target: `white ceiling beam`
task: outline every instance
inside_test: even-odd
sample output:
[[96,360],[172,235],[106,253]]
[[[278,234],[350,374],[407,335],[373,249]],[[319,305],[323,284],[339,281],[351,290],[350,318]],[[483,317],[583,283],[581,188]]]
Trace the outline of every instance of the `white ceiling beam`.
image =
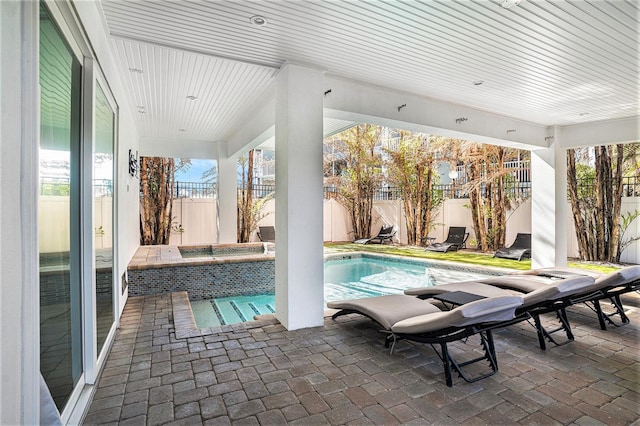
[[386,126],[499,145],[528,149],[546,148],[549,144],[547,139],[549,127],[459,105],[386,88],[368,85],[363,83],[331,76],[325,76],[325,91],[332,90],[325,95],[325,116],[347,120],[382,125]]
[[563,147],[569,148],[604,145],[620,143],[640,142],[640,116],[636,116],[622,119],[616,119],[593,122],[564,126],[560,127],[561,135],[561,143]]
[[218,147],[219,142],[166,138],[144,137],[140,139],[139,152],[139,156],[160,157],[189,158],[194,159],[217,159]]
[[241,127],[226,140],[227,147],[226,151],[229,158],[233,157],[237,157],[260,145],[275,135],[275,100],[273,96],[261,106],[257,108],[248,121],[242,123]]

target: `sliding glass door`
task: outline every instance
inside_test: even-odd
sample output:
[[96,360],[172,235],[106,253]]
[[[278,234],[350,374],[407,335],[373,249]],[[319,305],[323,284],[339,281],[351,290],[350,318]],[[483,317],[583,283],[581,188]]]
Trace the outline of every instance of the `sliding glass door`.
[[94,121],[95,131],[95,141],[93,151],[93,209],[94,243],[96,311],[97,355],[101,352],[109,332],[114,322],[114,299],[113,264],[114,254],[113,216],[114,148],[115,113],[110,101],[102,87],[97,83],[96,91]]
[[41,371],[60,411],[64,409],[83,372],[81,257],[80,209],[81,181],[80,141],[81,129],[81,64],[70,48],[46,7],[42,5],[40,15],[40,75],[41,97],[41,128],[39,154],[40,158],[39,237],[40,282],[40,337]]

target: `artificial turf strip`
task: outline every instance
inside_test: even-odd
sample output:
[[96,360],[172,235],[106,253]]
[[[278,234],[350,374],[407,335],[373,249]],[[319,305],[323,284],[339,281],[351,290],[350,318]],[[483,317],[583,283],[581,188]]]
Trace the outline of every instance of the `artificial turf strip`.
[[[515,270],[527,270],[531,269],[531,261],[526,259],[521,261],[499,258],[494,258],[492,254],[466,251],[460,251],[444,253],[438,252],[425,251],[424,248],[412,246],[398,246],[371,244],[331,243],[325,243],[325,247],[330,251],[339,252],[356,251],[389,254],[411,257],[440,260],[493,267],[504,268]],[[569,262],[567,266],[595,270],[606,273],[616,270],[617,268],[610,266],[573,262]]]

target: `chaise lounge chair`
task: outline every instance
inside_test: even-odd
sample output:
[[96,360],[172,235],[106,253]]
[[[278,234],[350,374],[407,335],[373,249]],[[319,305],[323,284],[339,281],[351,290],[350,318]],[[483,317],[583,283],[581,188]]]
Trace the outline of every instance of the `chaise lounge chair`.
[[461,248],[464,248],[467,240],[469,236],[469,233],[466,233],[466,227],[450,227],[448,233],[447,239],[443,242],[430,244],[424,249],[430,251],[436,251],[441,252],[456,251]]
[[513,243],[510,247],[506,247],[500,248],[495,252],[494,257],[512,259],[520,261],[524,258],[531,258],[531,234],[525,233],[518,233]]
[[[386,334],[385,345],[393,350],[397,340],[404,339],[424,343],[440,345],[440,352],[435,351],[442,360],[447,386],[452,387],[452,368],[467,382],[474,382],[494,374],[498,369],[492,333],[495,324],[501,324],[514,318],[516,308],[522,304],[522,297],[509,295],[485,298],[471,302],[448,311],[442,311],[428,302],[407,295],[388,295],[376,297],[334,302],[328,303],[328,308],[341,309],[331,317],[335,320],[339,316],[356,313],[366,316],[381,325]],[[484,355],[464,362],[457,362],[450,353],[446,344],[466,338],[479,334]],[[492,371],[471,377],[463,367],[487,360]]]
[[383,244],[387,242],[391,242],[396,233],[394,226],[385,226],[383,225],[380,230],[378,234],[374,237],[361,239],[354,241],[354,243],[359,244],[365,244],[374,243]]
[[[597,314],[601,330],[606,330],[607,323],[618,327],[630,322],[626,315],[620,298],[622,294],[640,289],[640,265],[632,265],[607,274],[583,269],[562,267],[542,268],[500,277],[484,280],[492,285],[521,292],[528,292],[533,291],[545,285],[548,279],[561,279],[579,276],[587,276],[595,278],[594,285],[571,297],[571,304],[583,303]],[[600,301],[607,300],[611,303],[612,309],[607,312],[602,307]],[[526,277],[536,277],[535,280],[526,279]],[[619,322],[614,321],[614,317],[619,317]]]
[[[520,275],[518,276],[507,276],[491,278],[483,280],[462,282],[405,290],[405,294],[424,299],[436,297],[445,293],[463,292],[486,297],[515,294],[516,290],[497,287],[495,283],[504,284],[507,278],[520,284],[522,288],[526,287],[533,290],[522,293],[523,303],[516,311],[517,318],[522,321],[532,319],[538,336],[539,345],[541,349],[546,350],[546,340],[557,346],[562,345],[574,340],[566,312],[566,307],[573,304],[572,297],[589,291],[595,281],[593,277],[581,275],[563,279],[555,279],[547,277],[536,277],[528,275]],[[548,331],[542,324],[540,316],[549,313],[555,313],[561,326]],[[566,339],[562,342],[555,340],[552,335],[559,331],[565,331]],[[518,321],[512,321],[511,324]]]
[[261,242],[271,242],[275,243],[275,227],[273,226],[260,226],[258,231],[257,234]]

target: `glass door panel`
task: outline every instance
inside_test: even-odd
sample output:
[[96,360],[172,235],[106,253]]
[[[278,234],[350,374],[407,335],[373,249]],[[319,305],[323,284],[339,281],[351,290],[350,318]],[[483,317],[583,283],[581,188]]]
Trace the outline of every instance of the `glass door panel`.
[[39,232],[40,284],[40,331],[41,371],[60,411],[64,409],[74,388],[83,374],[80,260],[80,121],[81,65],[68,46],[44,4],[41,4],[40,23],[41,139],[39,149],[40,163]]
[[95,110],[95,141],[93,157],[93,204],[95,235],[94,237],[95,259],[97,346],[97,354],[101,352],[108,334],[114,321],[113,278],[113,205],[114,149],[114,133],[115,115],[102,88],[97,84]]

